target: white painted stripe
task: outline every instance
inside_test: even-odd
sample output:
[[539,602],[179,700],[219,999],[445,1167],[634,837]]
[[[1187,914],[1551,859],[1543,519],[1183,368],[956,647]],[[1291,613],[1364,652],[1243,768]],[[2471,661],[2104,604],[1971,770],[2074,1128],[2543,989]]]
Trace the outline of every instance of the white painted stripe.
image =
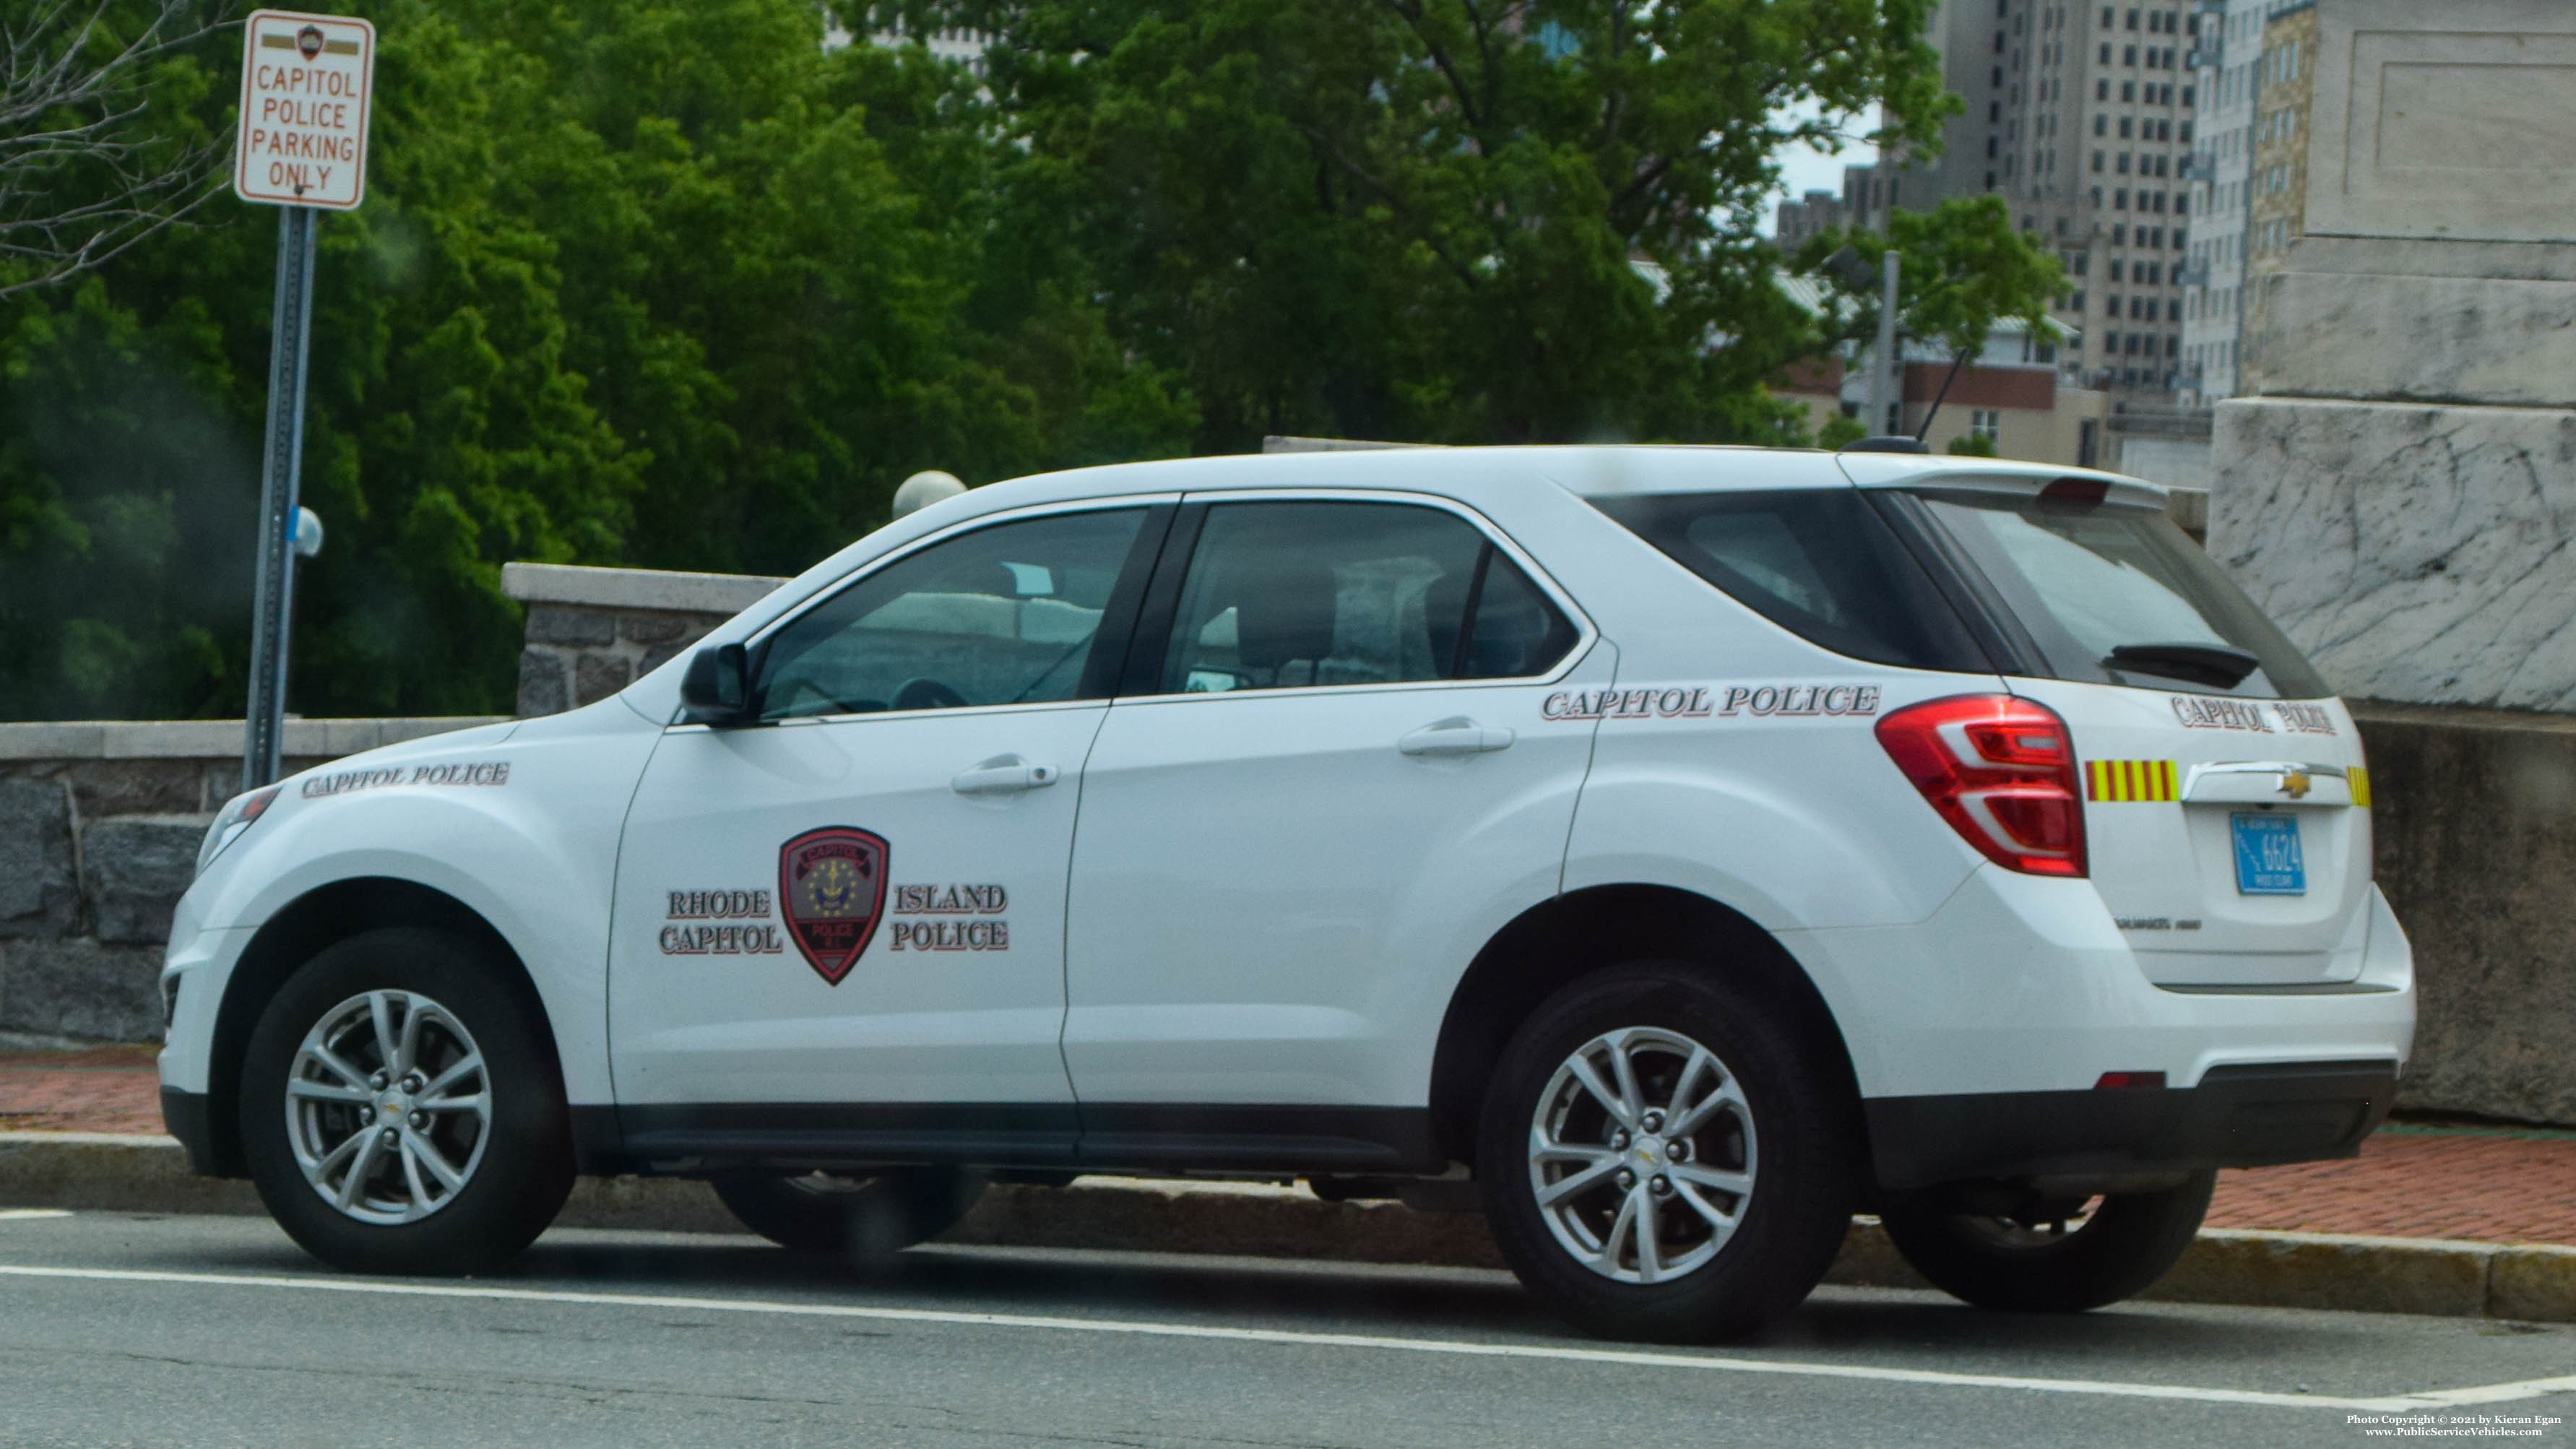
[[2418,1396],[2354,1398],[2100,1380],[2060,1379],[1587,1347],[1479,1342],[1153,1322],[737,1299],[598,1293],[307,1277],[0,1265],[0,1276],[224,1287],[816,1317],[1434,1354],[1905,1383],[1933,1387],[1999,1390],[2275,1407],[2401,1412],[2439,1402],[2493,1402],[2548,1393],[2574,1381],[2556,1379],[2447,1392],[2456,1397]]
[[73,1215],[71,1211],[58,1209],[0,1209],[0,1221],[33,1220],[67,1218]]
[[2545,1396],[2550,1394],[2576,1392],[2576,1375],[2405,1395],[2390,1402],[2418,1407],[2455,1406],[2504,1402]]

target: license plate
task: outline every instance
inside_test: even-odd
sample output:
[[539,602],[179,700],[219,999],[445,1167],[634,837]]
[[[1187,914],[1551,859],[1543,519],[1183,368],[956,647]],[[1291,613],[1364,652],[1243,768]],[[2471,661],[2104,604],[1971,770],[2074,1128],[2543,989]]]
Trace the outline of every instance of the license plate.
[[2306,888],[2304,862],[2297,816],[2284,813],[2239,813],[2230,817],[2239,892],[2245,895],[2304,895]]

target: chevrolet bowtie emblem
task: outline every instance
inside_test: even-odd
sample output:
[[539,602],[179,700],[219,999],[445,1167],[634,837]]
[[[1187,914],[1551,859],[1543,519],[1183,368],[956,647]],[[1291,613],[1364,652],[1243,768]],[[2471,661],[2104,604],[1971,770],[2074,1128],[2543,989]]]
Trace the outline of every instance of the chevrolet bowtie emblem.
[[2303,799],[2311,789],[2312,779],[2309,773],[2303,770],[2288,770],[2280,773],[2278,788],[2280,792],[2292,799]]

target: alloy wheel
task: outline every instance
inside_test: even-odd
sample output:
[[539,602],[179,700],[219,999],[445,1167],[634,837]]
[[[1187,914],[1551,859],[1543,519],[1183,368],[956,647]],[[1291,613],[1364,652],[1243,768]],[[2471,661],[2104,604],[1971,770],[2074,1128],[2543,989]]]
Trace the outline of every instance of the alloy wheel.
[[1548,1230],[1568,1253],[1593,1272],[1621,1283],[1651,1285],[1686,1276],[1714,1260],[1737,1230],[1751,1201],[1757,1166],[1755,1129],[1748,1103],[1735,1073],[1706,1047],[1677,1031],[1632,1026],[1598,1035],[1567,1056],[1539,1096],[1527,1139],[1530,1186]]
[[454,1014],[424,995],[400,990],[378,990],[351,997],[326,1012],[305,1036],[288,1071],[284,1104],[289,1144],[306,1181],[319,1196],[348,1218],[375,1225],[399,1225],[424,1219],[451,1203],[475,1176],[490,1137],[493,1113],[489,1072],[472,1036]]

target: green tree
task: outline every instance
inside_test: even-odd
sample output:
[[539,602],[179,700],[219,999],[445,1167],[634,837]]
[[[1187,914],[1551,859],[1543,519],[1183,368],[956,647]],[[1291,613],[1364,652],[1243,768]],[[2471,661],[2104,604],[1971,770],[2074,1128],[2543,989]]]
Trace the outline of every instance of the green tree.
[[[1936,342],[1951,352],[1978,352],[1999,323],[2017,320],[2037,335],[2049,326],[2048,301],[2065,288],[2061,262],[2014,228],[2002,197],[1984,195],[1943,201],[1926,212],[1892,211],[1886,233],[1861,228],[1833,229],[1807,240],[1793,259],[1794,267],[1826,284],[1839,303],[1824,332],[1829,346],[1866,345],[1876,337],[1881,296],[1877,283],[1884,255],[1892,248],[1899,253],[1900,337]],[[1843,269],[1827,266],[1827,259],[1847,247],[1866,265]],[[1854,287],[1852,277],[1873,278],[1868,286]]]
[[879,23],[992,32],[992,88],[1034,175],[1060,188],[1121,343],[1186,380],[1200,408],[1199,449],[1240,450],[1270,431],[1461,441],[1536,441],[1594,437],[1787,439],[1796,427],[1762,385],[1816,337],[1771,281],[1776,255],[1752,234],[1783,144],[1830,135],[1835,118],[1883,106],[1882,144],[1928,145],[1950,102],[1940,93],[1921,0],[1684,0],[1643,8],[1544,1],[1506,7],[1456,0],[914,0],[875,8]]
[[[511,558],[791,573],[883,520],[893,485],[916,468],[941,465],[976,481],[1066,464],[1180,451],[1196,418],[1185,387],[1112,340],[1047,190],[987,117],[971,77],[917,49],[824,48],[821,15],[802,0],[381,0],[359,5],[381,34],[367,204],[323,223],[302,492],[331,535],[300,581],[291,705],[306,714],[506,711],[513,691],[519,613],[498,591],[499,566]],[[240,710],[276,218],[223,197],[74,290],[27,292],[0,303],[0,610],[0,716],[225,715]],[[239,76],[236,32],[156,62],[154,123],[179,141],[226,137]]]

